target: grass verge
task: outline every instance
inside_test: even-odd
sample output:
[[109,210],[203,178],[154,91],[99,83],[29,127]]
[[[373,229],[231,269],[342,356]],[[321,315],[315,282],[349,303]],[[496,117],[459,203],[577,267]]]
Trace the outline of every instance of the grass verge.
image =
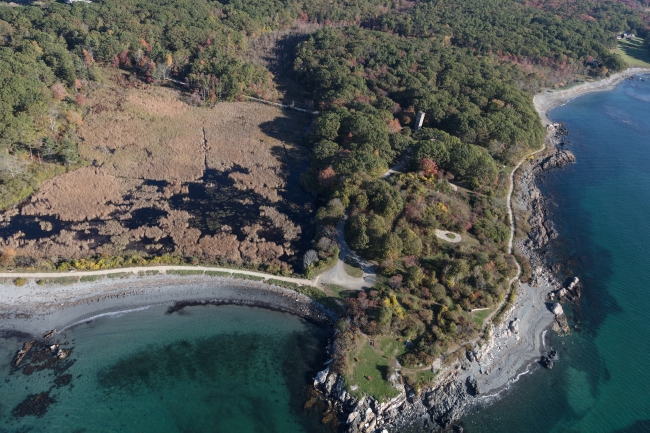
[[233,273],[232,276],[234,278],[247,280],[258,281],[264,281],[265,279],[264,277],[251,275],[238,273]]
[[202,275],[206,272],[202,270],[198,270],[188,269],[187,270],[183,269],[184,270],[167,270],[165,274],[172,275],[188,276],[193,275]]

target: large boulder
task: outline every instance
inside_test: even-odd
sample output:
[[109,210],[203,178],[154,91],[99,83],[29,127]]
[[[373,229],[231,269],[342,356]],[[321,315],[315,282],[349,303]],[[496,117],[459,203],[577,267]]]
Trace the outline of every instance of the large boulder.
[[552,308],[552,311],[555,316],[560,316],[564,315],[564,312],[562,307],[559,303],[555,303]]

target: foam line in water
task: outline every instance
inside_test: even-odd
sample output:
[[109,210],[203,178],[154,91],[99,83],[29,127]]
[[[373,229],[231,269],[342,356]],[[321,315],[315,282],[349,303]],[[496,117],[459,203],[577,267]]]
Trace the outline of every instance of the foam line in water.
[[547,331],[548,330],[544,330],[542,333],[541,337],[542,341],[542,342],[544,349],[546,349],[545,338]]
[[529,368],[531,364],[526,365],[526,370],[520,373],[514,378],[509,380],[503,389],[493,394],[486,395],[482,396],[479,397],[480,400],[484,400],[492,398],[496,398],[504,391],[509,389],[511,385],[517,382],[521,377],[522,376],[527,374],[531,372]]
[[57,332],[62,332],[68,329],[81,324],[87,323],[102,317],[119,317],[125,314],[132,312],[142,311],[147,309],[151,306],[147,305],[147,306],[140,307],[132,309],[116,311],[108,312],[99,314],[76,322],[65,327]]

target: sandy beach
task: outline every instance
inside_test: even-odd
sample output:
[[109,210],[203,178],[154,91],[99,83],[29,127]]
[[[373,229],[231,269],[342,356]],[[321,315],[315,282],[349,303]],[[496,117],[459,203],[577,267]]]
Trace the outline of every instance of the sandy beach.
[[650,73],[650,68],[633,67],[604,79],[593,82],[586,82],[567,89],[559,90],[547,90],[536,95],[533,99],[535,107],[539,114],[544,125],[552,123],[546,114],[553,108],[565,104],[570,100],[585,94],[595,92],[611,90],[622,81],[637,74]]
[[20,288],[10,283],[0,284],[0,330],[24,332],[38,336],[51,329],[63,330],[77,323],[86,322],[99,315],[114,315],[155,305],[172,305],[177,302],[183,302],[248,305],[288,312],[319,322],[330,322],[327,312],[308,297],[291,290],[260,282],[223,277],[198,276],[163,275],[121,278],[107,278],[96,281],[63,285],[50,284],[41,286],[32,281]]

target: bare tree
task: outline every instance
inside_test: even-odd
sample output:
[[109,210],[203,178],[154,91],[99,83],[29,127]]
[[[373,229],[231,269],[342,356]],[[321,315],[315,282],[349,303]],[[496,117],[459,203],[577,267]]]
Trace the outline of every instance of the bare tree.
[[169,79],[170,78],[171,68],[164,63],[160,63],[158,64],[157,64],[154,72],[154,76],[157,80],[161,81],[165,81]]
[[12,179],[14,178],[26,170],[28,162],[9,154],[5,154],[0,156],[0,173],[7,174],[11,175]]
[[316,250],[312,249],[309,249],[305,254],[303,258],[303,265],[305,269],[309,268],[314,263],[318,262],[318,254]]

